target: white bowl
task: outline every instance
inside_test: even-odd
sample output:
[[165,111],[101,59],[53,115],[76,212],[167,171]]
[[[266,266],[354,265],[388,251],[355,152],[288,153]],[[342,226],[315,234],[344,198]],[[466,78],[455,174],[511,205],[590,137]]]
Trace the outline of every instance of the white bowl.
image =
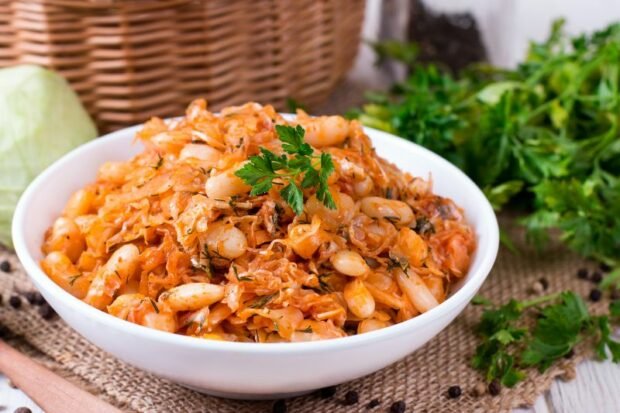
[[424,314],[402,323],[373,332],[344,338],[314,342],[262,344],[213,341],[161,332],[124,321],[91,307],[63,290],[40,269],[39,262],[43,257],[40,249],[45,231],[60,214],[67,200],[73,192],[95,179],[97,169],[104,161],[128,159],[142,150],[141,144],[132,142],[140,125],[118,131],[77,148],[56,162],[37,177],[21,197],[14,216],[12,229],[14,245],[20,261],[38,289],[65,322],[98,347],[128,363],[173,381],[206,393],[227,397],[252,399],[285,397],[344,382],[372,373],[403,358],[429,341],[450,323],[463,309],[477,292],[491,269],[497,254],[499,239],[498,225],[492,208],[479,188],[457,168],[439,156],[417,145],[381,131],[366,128],[379,154],[414,175],[427,177],[431,173],[435,193],[451,198],[465,210],[467,220],[475,228],[477,247],[469,272],[445,302]]

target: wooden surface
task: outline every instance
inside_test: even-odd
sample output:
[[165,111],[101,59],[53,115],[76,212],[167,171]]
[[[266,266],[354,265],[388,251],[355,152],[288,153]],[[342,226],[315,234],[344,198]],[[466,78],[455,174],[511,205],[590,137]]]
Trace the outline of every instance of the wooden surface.
[[121,413],[117,409],[55,374],[0,340],[0,370],[9,378],[13,385],[23,390],[34,401],[48,413],[58,413],[75,412],[83,410],[84,406],[88,406],[88,411],[94,413]]
[[[540,397],[532,408],[515,410],[514,413],[615,413],[620,412],[620,366],[607,362],[586,361],[577,367],[577,378],[570,382],[555,381],[548,393]],[[44,412],[20,390],[11,388],[6,377],[0,375],[0,411],[10,413],[19,407],[24,406],[29,407],[33,413]]]

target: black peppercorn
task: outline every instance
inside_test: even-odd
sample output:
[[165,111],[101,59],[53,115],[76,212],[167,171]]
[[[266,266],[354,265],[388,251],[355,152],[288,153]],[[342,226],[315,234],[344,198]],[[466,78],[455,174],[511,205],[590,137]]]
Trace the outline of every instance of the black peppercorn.
[[357,392],[352,390],[348,391],[345,395],[344,401],[344,405],[350,406],[351,405],[358,403],[359,399],[359,396]]
[[36,292],[35,291],[33,304],[39,306],[43,305],[47,303],[43,296],[38,292]]
[[400,400],[402,401],[397,401],[392,404],[390,408],[390,413],[404,413],[406,409],[406,405],[404,401]]
[[591,274],[590,279],[591,281],[595,283],[599,283],[601,282],[603,277],[601,272],[597,271],[595,271]]
[[372,399],[367,405],[367,409],[373,409],[381,404],[380,400],[375,398],[376,399]]
[[29,407],[22,406],[14,410],[14,413],[32,413],[31,409],[27,408]]
[[461,386],[455,385],[450,387],[449,386],[448,393],[449,398],[457,398],[461,396],[462,391],[460,387]]
[[602,297],[602,291],[596,288],[590,291],[589,298],[592,302],[598,302]]
[[587,279],[588,277],[588,270],[584,268],[580,268],[577,273],[577,277],[581,279]]
[[330,398],[334,396],[335,395],[337,390],[336,386],[328,386],[330,387],[321,388],[319,391],[319,396],[324,399]]
[[11,270],[11,265],[9,261],[5,260],[1,262],[0,263],[0,269],[2,272],[9,273]]
[[45,304],[40,307],[38,311],[41,317],[45,320],[50,320],[54,318],[56,314],[54,310],[49,304]]
[[494,380],[489,383],[488,388],[489,394],[493,395],[491,396],[496,396],[500,394],[501,390],[501,385],[499,381],[498,380]]
[[272,411],[274,413],[287,413],[288,410],[287,407],[285,400],[278,400],[273,404]]
[[544,290],[547,290],[549,286],[549,282],[546,278],[542,277],[544,278],[540,278],[539,281],[541,284]]
[[9,298],[9,305],[15,309],[17,309],[21,307],[22,302],[19,296],[14,295]]
[[30,291],[23,293],[23,295],[26,299],[31,305],[34,304],[35,300],[36,300],[35,293],[36,292]]

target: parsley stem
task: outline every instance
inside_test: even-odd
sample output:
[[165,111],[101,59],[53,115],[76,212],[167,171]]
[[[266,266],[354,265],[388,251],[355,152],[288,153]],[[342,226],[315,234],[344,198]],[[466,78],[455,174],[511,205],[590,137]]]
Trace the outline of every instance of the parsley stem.
[[561,291],[557,293],[551,294],[534,298],[535,299],[521,301],[520,303],[521,305],[522,310],[523,309],[534,306],[551,301],[552,301],[558,298],[561,294]]

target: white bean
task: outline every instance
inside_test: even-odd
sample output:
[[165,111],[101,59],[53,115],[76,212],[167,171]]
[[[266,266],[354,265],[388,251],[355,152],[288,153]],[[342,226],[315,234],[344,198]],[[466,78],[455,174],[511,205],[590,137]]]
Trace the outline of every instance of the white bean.
[[104,266],[107,271],[112,272],[116,272],[122,278],[126,278],[130,277],[134,274],[137,267],[139,254],[140,254],[138,247],[133,244],[125,244],[116,250],[109,259]]
[[46,256],[41,262],[41,266],[45,272],[53,281],[71,294],[79,298],[83,298],[87,293],[89,286],[89,280],[81,274],[79,270],[75,267],[71,261],[63,252],[57,251],[53,251]]
[[233,225],[219,221],[214,223],[210,224],[206,232],[206,240],[209,250],[213,251],[225,258],[230,259],[234,259],[239,257],[247,251],[247,239],[244,233]]
[[103,164],[99,169],[97,178],[100,180],[111,182],[118,185],[124,183],[128,174],[132,168],[130,164],[126,162],[116,162],[110,161]]
[[64,215],[68,217],[73,218],[83,215],[85,215],[89,213],[93,202],[95,197],[91,191],[84,189],[80,189],[73,194],[67,203],[63,212]]
[[422,313],[423,313],[437,306],[439,303],[421,278],[421,277],[409,268],[406,274],[400,267],[393,270],[396,277],[396,280],[400,288],[407,296],[415,308]]
[[374,183],[372,179],[368,176],[365,176],[362,180],[358,181],[357,181],[353,184],[353,188],[355,192],[356,195],[361,197],[366,196],[372,191],[374,187]]
[[312,217],[318,216],[326,227],[333,229],[336,229],[340,226],[350,222],[355,211],[355,202],[350,196],[344,193],[333,190],[331,190],[336,206],[335,210],[327,207],[313,195],[306,201],[304,209]]
[[342,143],[347,137],[349,133],[349,122],[341,116],[319,116],[321,117],[301,119],[300,124],[305,128],[305,141],[316,147],[333,146]]
[[360,334],[365,333],[383,328],[387,327],[393,324],[388,321],[384,321],[375,319],[366,319],[361,321],[358,325],[357,333]]
[[340,250],[330,257],[330,261],[336,270],[343,274],[356,277],[364,275],[369,272],[370,268],[360,254],[354,251],[348,250]]
[[143,325],[147,327],[155,329],[174,333],[177,329],[177,324],[175,316],[172,312],[161,312],[159,313],[155,312],[145,314],[143,318]]
[[188,283],[173,288],[165,292],[160,296],[159,301],[168,305],[171,310],[176,311],[193,311],[210,305],[221,300],[224,296],[224,287],[220,285],[205,283]]
[[117,297],[107,308],[108,313],[116,317],[148,327],[164,331],[173,332],[177,331],[177,324],[175,315],[168,308],[165,304],[161,303],[158,305],[148,298],[141,294],[134,293],[130,294],[124,294]]
[[54,222],[50,236],[45,240],[44,247],[45,252],[58,251],[64,252],[69,259],[75,263],[85,249],[85,240],[79,228],[71,218],[60,217]]
[[209,198],[226,200],[235,195],[238,195],[249,192],[251,188],[247,185],[239,178],[235,174],[236,169],[232,168],[216,175],[211,176],[206,180],[205,189],[206,194]]
[[139,250],[134,244],[125,244],[115,251],[105,264],[98,270],[91,283],[84,301],[90,305],[102,310],[111,303],[116,292],[127,283],[127,282],[135,273],[138,266]]
[[368,318],[374,313],[375,307],[375,300],[360,278],[356,278],[346,284],[343,291],[345,300],[350,311],[359,318]]
[[361,202],[361,210],[367,215],[373,218],[386,218],[398,225],[406,225],[413,221],[414,217],[414,213],[409,205],[401,201],[372,196],[374,197],[364,197]]
[[222,155],[220,151],[209,146],[204,144],[188,144],[183,147],[178,158],[183,159],[187,159],[191,158],[200,160],[202,165],[210,167],[215,167]]

